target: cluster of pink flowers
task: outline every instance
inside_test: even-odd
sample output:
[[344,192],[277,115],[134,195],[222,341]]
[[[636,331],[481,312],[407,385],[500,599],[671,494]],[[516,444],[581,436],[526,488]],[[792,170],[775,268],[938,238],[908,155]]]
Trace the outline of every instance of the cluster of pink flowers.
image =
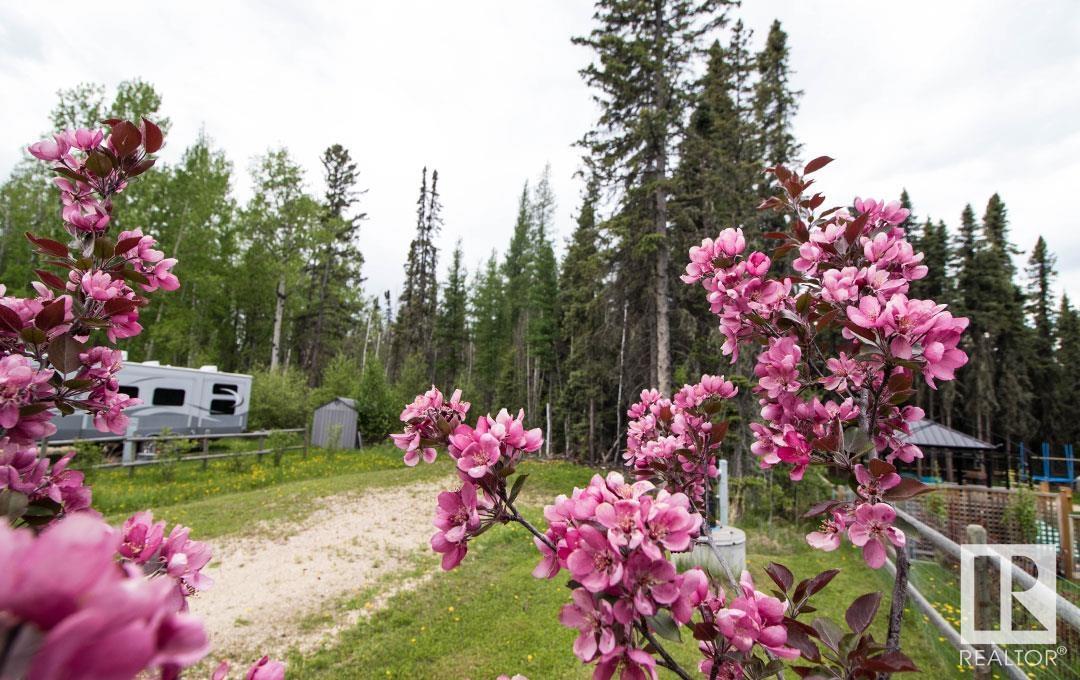
[[150,577],[162,576],[171,579],[176,585],[174,590],[177,609],[186,609],[186,598],[212,586],[212,580],[200,571],[208,564],[212,555],[210,547],[205,543],[189,539],[190,529],[177,524],[166,537],[164,521],[154,522],[151,510],[136,513],[126,520],[122,528],[122,540],[117,553],[125,560],[139,567]]
[[474,428],[463,421],[471,404],[461,401],[461,390],[455,390],[448,401],[437,388],[433,387],[418,397],[400,413],[406,431],[391,436],[397,447],[405,451],[404,463],[414,467],[421,458],[430,463],[436,459],[438,447],[444,447],[454,461],[462,486],[456,491],[445,491],[439,494],[434,524],[437,530],[431,540],[432,549],[443,555],[441,568],[449,570],[457,566],[467,553],[469,540],[494,523],[504,523],[513,519],[515,512],[511,506],[513,500],[506,488],[506,480],[513,472],[524,454],[538,452],[543,442],[541,429],[525,429],[523,410],[513,417],[504,408],[494,418],[490,415],[480,416]]
[[58,508],[57,516],[89,510],[91,502],[91,489],[85,485],[83,472],[67,468],[74,453],[66,455],[54,463],[47,458],[38,456],[37,447],[0,439],[0,491],[7,489],[25,495],[28,505],[51,504]]
[[0,523],[0,613],[0,627],[9,643],[0,677],[30,677],[40,680],[80,677],[134,677],[145,668],[160,668],[163,677],[177,677],[180,669],[198,662],[209,650],[208,638],[199,619],[177,609],[172,585],[166,580],[142,578],[138,571],[124,568],[114,560],[121,543],[119,533],[88,513],[78,513],[54,523],[37,536],[28,529],[14,529]]
[[704,510],[707,480],[717,476],[716,456],[727,430],[726,418],[714,422],[713,416],[719,411],[722,401],[734,397],[738,389],[722,376],[703,375],[699,383],[684,386],[669,400],[655,390],[643,390],[638,401],[628,409],[627,447],[623,457],[639,479],[657,479],[687,494],[696,509]]
[[700,245],[690,248],[690,261],[681,279],[688,284],[700,283],[708,293],[707,297],[711,310],[720,320],[720,330],[725,338],[722,350],[725,355],[731,355],[733,362],[738,357],[740,345],[750,339],[755,331],[754,317],[771,318],[789,305],[793,282],[789,279],[778,280],[765,278],[771,266],[771,259],[763,253],[756,251],[745,257],[740,257],[747,247],[742,229],[724,229],[715,241],[707,238]]
[[138,230],[122,232],[115,243],[106,236],[111,219],[113,197],[153,164],[152,154],[162,146],[161,130],[145,119],[138,126],[126,121],[110,120],[111,132],[82,129],[64,132],[28,147],[34,157],[51,163],[61,195],[61,216],[73,241],[68,245],[27,234],[37,250],[50,258],[50,263],[66,270],[66,278],[46,270],[36,271],[40,280],[33,283],[34,296],[25,298],[6,295],[0,287],[0,335],[5,341],[5,355],[0,360],[0,426],[6,439],[16,443],[30,442],[52,434],[52,408],[67,412],[78,408],[93,413],[95,428],[122,435],[128,425],[123,410],[139,401],[119,393],[115,376],[120,367],[120,353],[110,347],[88,345],[94,330],[102,329],[110,343],[139,334],[138,309],[147,302],[132,286],[139,285],[144,293],[176,289],[180,283],[171,270],[177,261],[154,249],[155,241]]
[[616,668],[638,668],[638,672],[655,677],[655,661],[635,636],[635,622],[666,609],[678,624],[688,623],[695,608],[709,594],[706,576],[700,569],[692,569],[680,574],[667,558],[668,551],[686,551],[698,534],[702,516],[691,511],[688,496],[655,488],[651,481],[626,482],[620,473],[610,472],[606,478],[596,474],[585,489],[575,489],[570,497],[560,496],[543,511],[549,524],[544,539],[537,537],[534,542],[544,557],[533,572],[535,577],[552,578],[565,568],[580,586],[573,591],[573,603],[564,606],[560,619],[566,625],[580,630],[573,651],[584,662],[598,662],[597,677],[610,677]]
[[445,400],[441,392],[433,386],[430,390],[416,397],[413,402],[405,407],[400,416],[400,420],[406,424],[404,432],[390,435],[397,447],[405,451],[404,461],[406,465],[413,466],[417,465],[421,457],[428,463],[434,462],[437,455],[436,447],[464,420],[470,407],[470,402],[461,402],[461,390],[454,390],[450,400]]
[[[138,230],[123,232],[115,243],[106,234],[111,218],[113,196],[154,163],[150,155],[162,146],[161,132],[153,123],[110,120],[111,134],[93,130],[67,131],[30,147],[32,156],[55,163],[64,223],[73,240],[70,245],[28,234],[29,241],[56,266],[67,270],[67,278],[39,269],[32,298],[12,297],[0,286],[0,468],[0,490],[5,497],[9,522],[0,524],[0,634],[5,642],[0,657],[0,677],[27,677],[35,680],[142,677],[151,668],[164,680],[173,680],[207,654],[210,645],[201,621],[187,613],[187,598],[211,584],[202,571],[212,556],[208,545],[190,539],[188,528],[177,526],[166,536],[164,522],[154,522],[150,512],[136,513],[119,531],[108,527],[90,507],[91,493],[82,473],[68,468],[73,453],[52,464],[33,444],[56,431],[50,418],[79,409],[92,413],[97,429],[122,434],[128,425],[122,409],[139,401],[118,392],[122,353],[110,346],[88,344],[95,331],[103,331],[109,344],[139,333],[138,310],[147,301],[131,287],[137,283],[145,293],[178,288],[179,282],[171,270],[177,261],[154,249],[155,241]],[[282,680],[284,665],[262,658],[247,671],[246,680]],[[226,664],[213,677],[225,678]]]
[[894,526],[896,514],[891,505],[885,501],[885,493],[901,484],[901,478],[891,464],[873,460],[871,467],[860,464],[855,465],[853,470],[857,483],[857,500],[852,503],[838,504],[828,510],[829,516],[823,520],[820,529],[807,535],[808,545],[826,551],[833,551],[839,547],[845,531],[853,545],[862,548],[862,555],[867,565],[875,569],[883,566],[886,558],[886,547],[890,543],[897,548],[903,548],[907,540],[902,530]]
[[[955,317],[942,304],[907,297],[911,282],[927,276],[922,254],[914,251],[901,225],[910,213],[898,203],[856,198],[852,207],[814,214],[825,198],[819,194],[806,199],[802,194],[812,182],[783,168],[773,168],[788,197],[770,199],[766,204],[795,211],[790,232],[766,235],[782,242],[777,254],[797,250],[792,266],[800,276],[769,277],[771,259],[762,252],[747,252],[742,231],[732,228],[692,249],[683,281],[703,286],[726,340],[723,351],[735,360],[741,343],[764,342],[754,369],[762,420],[751,425],[755,439],[752,449],[763,468],[786,463],[793,481],[801,479],[810,463],[829,463],[857,471],[856,462],[864,456],[911,463],[923,453],[908,441],[912,424],[924,417],[921,408],[902,405],[913,393],[914,375],[921,375],[932,389],[938,380],[951,380],[968,358],[958,344],[968,320]],[[878,499],[834,515],[812,541],[826,547],[846,531],[873,567],[884,563],[884,543],[902,544],[902,535],[892,528],[892,508]],[[844,429],[864,429],[866,445],[852,451]],[[830,354],[836,343],[818,343],[819,333],[836,330],[844,341]],[[821,158],[808,167],[808,174],[825,165],[829,159]]]
[[715,677],[737,679],[745,677],[742,664],[756,644],[773,656],[784,659],[799,658],[799,650],[787,645],[788,632],[783,619],[789,606],[787,602],[757,590],[749,572],[743,571],[739,583],[740,594],[728,603],[722,589],[702,602],[703,620],[694,633],[699,637],[699,648],[704,657],[698,668],[706,677],[713,677],[714,667],[718,671]]
[[155,161],[147,155],[157,152],[163,144],[162,132],[155,124],[144,119],[139,126],[127,121],[110,120],[111,132],[107,137],[103,130],[78,129],[61,132],[46,140],[30,145],[28,151],[39,160],[56,163],[54,167],[59,176],[54,182],[60,189],[63,206],[62,217],[70,233],[75,236],[81,232],[103,234],[111,221],[112,207],[111,196],[123,190],[129,179],[149,169]]

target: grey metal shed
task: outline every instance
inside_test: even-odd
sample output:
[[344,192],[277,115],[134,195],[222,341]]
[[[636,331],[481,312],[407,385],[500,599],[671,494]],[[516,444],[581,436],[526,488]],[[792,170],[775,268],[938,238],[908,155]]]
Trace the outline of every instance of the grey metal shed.
[[[317,408],[314,413],[314,419],[312,431],[312,442],[313,446],[344,449],[355,449],[358,445],[358,434],[357,423],[358,415],[355,400],[343,397],[338,397],[333,400]],[[337,433],[337,442],[331,439]]]

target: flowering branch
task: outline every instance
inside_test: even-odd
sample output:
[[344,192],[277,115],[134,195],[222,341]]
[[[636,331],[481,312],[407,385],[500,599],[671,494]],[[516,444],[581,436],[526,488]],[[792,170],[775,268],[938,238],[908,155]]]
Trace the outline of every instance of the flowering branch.
[[[704,658],[698,669],[709,678],[762,678],[783,673],[784,661],[803,659],[799,674],[849,678],[916,669],[899,648],[899,616],[903,608],[903,587],[897,583],[887,648],[865,632],[877,610],[881,593],[868,594],[852,603],[845,616],[851,637],[825,617],[804,625],[797,616],[813,609],[806,603],[838,573],[833,569],[794,585],[791,572],[778,564],[767,570],[783,598],[760,593],[744,571],[729,602],[723,585],[696,567],[679,573],[669,557],[689,550],[714,520],[709,490],[728,425],[724,403],[738,392],[725,377],[707,375],[669,397],[647,389],[630,409],[624,458],[634,482],[614,471],[544,507],[548,528],[542,534],[513,506],[526,475],[507,485],[523,455],[538,450],[543,437],[503,411],[496,417],[482,416],[473,428],[464,423],[469,406],[456,391],[448,402],[434,387],[403,410],[404,432],[392,436],[410,465],[433,461],[442,448],[455,460],[462,487],[439,494],[432,548],[443,555],[443,569],[454,569],[465,556],[469,540],[497,523],[518,522],[530,532],[543,558],[532,574],[546,579],[568,570],[572,600],[560,613],[560,622],[579,631],[573,650],[582,662],[596,664],[594,678],[655,678],[656,666],[689,678],[656,638],[678,638],[680,626],[691,626]],[[748,253],[741,229],[727,229],[692,249],[683,282],[702,285],[725,339],[722,351],[735,361],[743,344],[762,344],[754,369],[762,420],[750,425],[755,441],[751,449],[764,468],[788,464],[792,481],[799,481],[811,464],[827,464],[849,475],[857,500],[819,502],[807,516],[829,516],[806,540],[813,546],[831,552],[846,534],[872,569],[883,566],[887,545],[905,546],[890,503],[928,490],[920,481],[901,478],[894,464],[921,458],[921,450],[904,440],[924,412],[906,403],[918,374],[934,389],[936,380],[950,380],[967,358],[957,345],[967,323],[932,301],[908,299],[909,284],[927,274],[900,227],[908,212],[895,203],[856,199],[852,208],[816,212],[824,202],[822,194],[806,195],[813,181],[805,178],[832,160],[824,157],[809,162],[802,175],[780,166],[770,169],[785,193],[762,204],[787,210],[793,216],[788,230],[765,235],[781,242],[771,257],[759,251]],[[795,276],[770,276],[773,261],[796,249]]]

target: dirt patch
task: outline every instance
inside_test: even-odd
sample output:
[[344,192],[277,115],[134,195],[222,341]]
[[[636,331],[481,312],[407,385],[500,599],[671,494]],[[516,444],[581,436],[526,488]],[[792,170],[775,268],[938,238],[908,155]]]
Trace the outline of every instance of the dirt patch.
[[[214,559],[207,572],[215,581],[212,588],[191,601],[191,610],[205,620],[217,658],[234,654],[267,653],[280,655],[294,647],[307,651],[364,615],[376,610],[392,594],[410,588],[425,580],[422,576],[399,582],[388,575],[414,567],[416,554],[427,547],[431,534],[436,494],[450,482],[444,481],[372,490],[316,500],[319,507],[303,522],[273,528],[276,539],[242,537],[213,540]],[[342,613],[336,605],[350,596],[369,591],[378,584],[382,585],[359,610]]]

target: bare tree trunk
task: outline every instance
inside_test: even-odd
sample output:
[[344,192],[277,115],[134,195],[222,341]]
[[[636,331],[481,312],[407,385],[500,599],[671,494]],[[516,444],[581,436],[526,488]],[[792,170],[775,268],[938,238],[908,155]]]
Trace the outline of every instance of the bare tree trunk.
[[[668,289],[669,285],[668,271],[669,267],[669,253],[666,235],[667,231],[667,200],[663,189],[658,187],[656,191],[656,233],[661,234],[656,255],[654,282],[655,288],[655,298],[656,368],[658,388],[662,394],[670,396],[671,386],[671,368]],[[666,154],[662,153],[658,163],[657,176],[662,180],[666,174]]]
[[588,446],[588,459],[590,463],[595,463],[595,448],[594,444],[595,430],[595,398],[590,398],[589,405],[589,423]]
[[612,446],[612,453],[617,448],[620,438],[622,426],[622,401],[624,378],[625,352],[627,332],[628,310],[629,301],[625,299],[624,303],[622,331],[621,336],[619,359],[619,377],[617,393],[616,414],[617,415],[615,441]]
[[276,289],[276,296],[275,311],[272,341],[272,346],[270,370],[274,371],[278,368],[286,295],[285,291],[286,285],[285,275],[281,273]]

